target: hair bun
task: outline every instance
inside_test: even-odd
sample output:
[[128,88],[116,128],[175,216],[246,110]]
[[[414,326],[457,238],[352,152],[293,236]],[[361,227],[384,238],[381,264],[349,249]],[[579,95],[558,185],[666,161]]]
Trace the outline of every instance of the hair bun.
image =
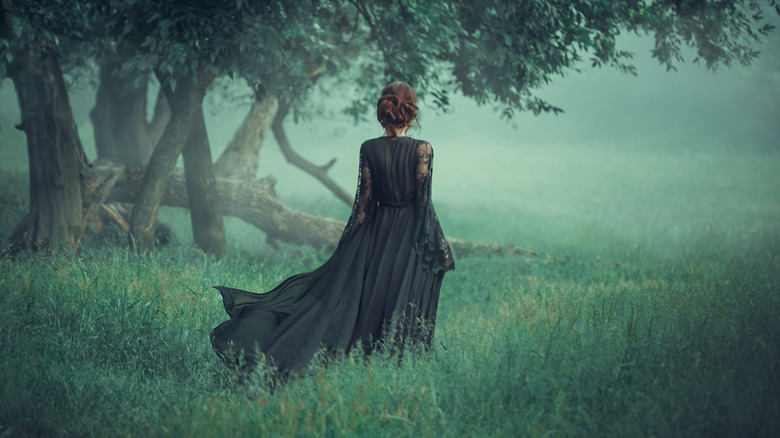
[[400,103],[400,99],[395,95],[385,95],[380,98],[380,102],[382,100],[392,102],[392,103],[396,108]]
[[394,136],[396,130],[400,130],[411,126],[412,122],[417,120],[417,115],[416,94],[413,88],[407,84],[400,82],[394,82],[385,87],[377,103],[377,119],[382,126]]

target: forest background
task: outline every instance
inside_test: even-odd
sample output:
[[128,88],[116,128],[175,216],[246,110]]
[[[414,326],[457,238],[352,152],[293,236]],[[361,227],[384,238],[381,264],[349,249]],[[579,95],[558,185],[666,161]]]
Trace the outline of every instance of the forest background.
[[[651,56],[652,39],[624,35],[617,38],[620,48],[635,52],[638,77],[582,62],[583,73],[570,73],[537,90],[540,97],[565,111],[559,114],[513,113],[507,121],[503,105],[478,105],[458,92],[450,92],[447,112],[430,96],[421,103],[421,130],[411,134],[431,141],[436,149],[435,201],[448,236],[502,244],[503,254],[463,255],[444,285],[436,350],[397,369],[392,358],[350,361],[337,369],[314,365],[309,376],[274,395],[259,387],[247,397],[208,349],[206,333],[224,318],[212,283],[263,291],[292,273],[313,268],[326,259],[329,251],[287,245],[268,247],[263,232],[235,218],[226,219],[227,255],[219,260],[195,248],[187,210],[163,207],[159,217],[173,228],[177,241],[144,257],[129,257],[123,232],[112,224],[105,233],[88,234],[78,254],[24,254],[2,260],[3,322],[0,328],[4,402],[0,415],[0,431],[11,434],[196,433],[276,432],[286,435],[548,434],[660,434],[773,435],[777,432],[778,395],[778,220],[780,216],[777,137],[780,100],[780,42],[773,32],[752,65],[712,71],[682,62],[670,73]],[[300,121],[284,120],[291,146],[315,164],[337,158],[327,175],[348,192],[354,187],[357,148],[364,139],[381,134],[367,111],[360,122],[340,111],[357,93],[324,76],[301,108]],[[26,138],[12,127],[21,120],[10,79],[0,87],[0,150],[3,184],[2,237],[7,238],[28,208]],[[300,210],[344,221],[350,208],[307,174],[289,165],[268,134],[255,176],[274,175],[278,196]],[[204,116],[213,155],[219,158],[254,101],[239,78],[205,94]],[[97,156],[89,113],[95,101],[96,81],[73,79],[69,88],[74,117],[89,162]],[[151,111],[159,83],[151,82],[147,105]],[[516,247],[536,249],[537,256],[511,253]],[[682,55],[690,61],[696,51],[683,48]]]

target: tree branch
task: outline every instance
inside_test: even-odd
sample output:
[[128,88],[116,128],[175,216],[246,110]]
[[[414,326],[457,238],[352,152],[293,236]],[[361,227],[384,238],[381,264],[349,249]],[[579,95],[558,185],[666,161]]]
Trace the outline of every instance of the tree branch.
[[287,161],[297,167],[313,176],[324,185],[339,199],[348,205],[352,204],[353,198],[328,176],[327,172],[335,162],[335,158],[331,160],[326,164],[322,166],[315,165],[301,156],[292,149],[283,127],[283,121],[289,111],[289,105],[285,102],[280,102],[279,108],[272,123],[272,130],[279,146]]

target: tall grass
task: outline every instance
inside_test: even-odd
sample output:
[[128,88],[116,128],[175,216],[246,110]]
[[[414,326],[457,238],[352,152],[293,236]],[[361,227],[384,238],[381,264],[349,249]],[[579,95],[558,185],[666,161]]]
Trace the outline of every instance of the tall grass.
[[[668,185],[649,168],[643,185],[626,182],[604,194],[608,200],[588,211],[558,186],[563,203],[545,214],[546,199],[529,197],[519,206],[477,210],[444,195],[438,208],[448,234],[487,240],[512,241],[543,251],[542,257],[471,257],[458,259],[458,269],[448,274],[443,285],[433,352],[399,359],[378,354],[370,358],[348,357],[334,366],[315,362],[305,376],[274,392],[262,386],[239,387],[208,346],[208,331],[226,317],[212,283],[253,290],[267,290],[292,273],[313,269],[329,255],[293,247],[281,255],[241,246],[220,262],[210,259],[183,242],[147,257],[131,256],[120,239],[93,237],[79,254],[29,255],[0,261],[0,435],[307,436],[526,436],[567,435],[594,436],[777,436],[780,428],[780,242],[778,238],[778,177],[768,171],[774,165],[736,167],[727,189],[700,182],[721,177],[691,172]],[[0,234],[6,236],[25,207],[24,197],[9,188],[21,185],[16,177],[5,175],[0,196],[4,204]],[[178,229],[185,228],[186,218],[173,211],[167,218]],[[253,230],[237,227],[233,232],[253,235]],[[307,208],[327,210],[315,200]]]

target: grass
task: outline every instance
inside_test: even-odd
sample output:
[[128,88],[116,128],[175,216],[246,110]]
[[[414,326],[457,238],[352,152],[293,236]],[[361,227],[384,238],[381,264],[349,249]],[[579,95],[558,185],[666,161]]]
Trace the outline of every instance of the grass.
[[[434,351],[398,362],[381,354],[366,360],[349,356],[336,367],[315,363],[305,376],[273,394],[260,386],[248,391],[236,388],[232,377],[210,349],[207,332],[226,317],[212,283],[265,291],[292,273],[313,269],[329,255],[294,247],[279,255],[236,242],[263,238],[255,231],[231,222],[233,252],[218,262],[191,248],[182,230],[179,244],[142,258],[129,255],[118,240],[92,238],[78,255],[29,255],[0,261],[0,435],[271,436],[776,436],[780,430],[780,255],[777,156],[649,157],[638,165],[635,156],[579,154],[579,162],[551,173],[520,173],[525,182],[508,180],[505,189],[480,180],[498,202],[475,209],[484,188],[449,196],[455,183],[444,175],[437,206],[447,233],[472,239],[510,241],[544,251],[540,258],[462,257],[443,283]],[[2,175],[0,235],[6,236],[25,208],[23,176]],[[295,200],[314,212],[339,215],[342,210],[303,198]],[[184,231],[188,220],[181,211],[167,211],[167,220]],[[548,188],[547,194],[522,193],[521,201],[508,202],[527,186]]]

